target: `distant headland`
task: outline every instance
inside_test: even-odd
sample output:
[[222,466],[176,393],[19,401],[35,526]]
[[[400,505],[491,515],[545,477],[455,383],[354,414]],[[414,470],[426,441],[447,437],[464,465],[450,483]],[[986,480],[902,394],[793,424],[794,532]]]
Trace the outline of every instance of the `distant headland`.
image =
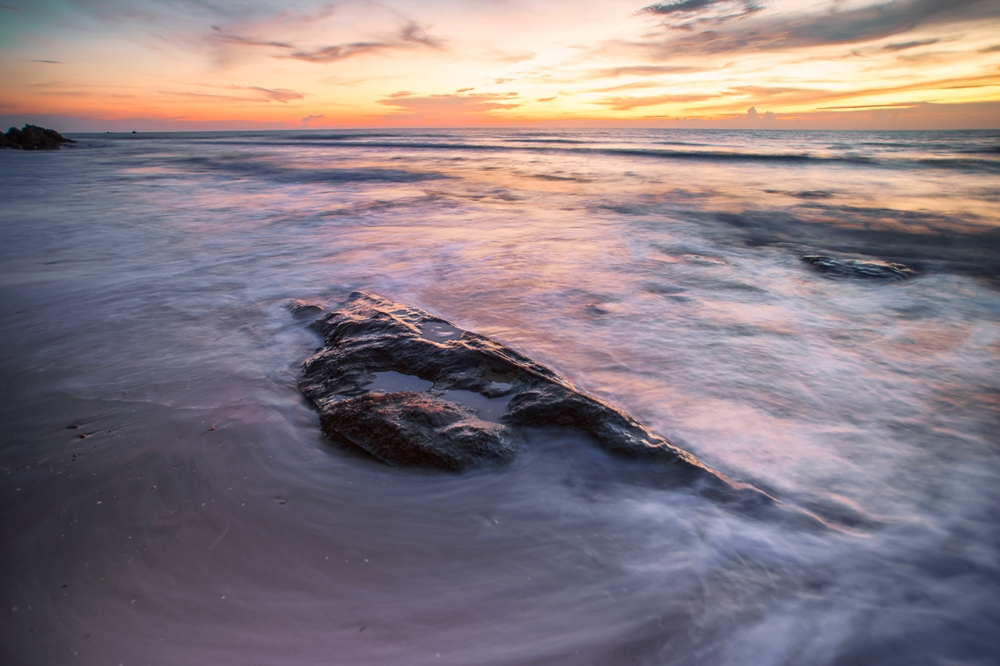
[[25,124],[20,130],[12,126],[5,134],[0,134],[0,149],[41,150],[58,150],[63,144],[76,142],[64,137],[55,130],[29,124]]

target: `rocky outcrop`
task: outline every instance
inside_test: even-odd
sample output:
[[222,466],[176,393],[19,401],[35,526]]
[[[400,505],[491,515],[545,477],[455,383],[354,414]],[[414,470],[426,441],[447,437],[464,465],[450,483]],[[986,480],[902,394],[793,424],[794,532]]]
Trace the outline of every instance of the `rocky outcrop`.
[[326,345],[303,364],[299,387],[320,411],[321,427],[332,440],[359,447],[387,463],[460,470],[509,462],[515,456],[519,429],[530,427],[566,427],[580,430],[607,452],[627,458],[653,460],[670,470],[672,478],[693,484],[700,491],[717,499],[745,504],[773,503],[773,499],[758,490],[732,482],[653,433],[621,410],[584,392],[553,371],[491,339],[462,329],[426,312],[364,292],[355,292],[342,307],[319,318],[312,326],[324,337]]
[[6,134],[0,136],[0,148],[8,148],[26,150],[58,150],[63,144],[76,142],[64,137],[54,130],[27,124],[21,129],[11,127]]
[[818,271],[830,277],[836,278],[878,280],[885,280],[890,281],[907,279],[915,275],[915,272],[904,264],[874,260],[844,259],[819,255],[806,255],[801,259]]
[[327,404],[321,413],[321,427],[332,439],[362,448],[383,461],[400,466],[431,467],[457,471],[485,464],[510,462],[516,453],[510,433],[504,426],[479,419],[474,410],[426,393],[402,391],[390,393],[373,392]]
[[322,313],[324,309],[321,305],[302,300],[295,300],[286,304],[285,307],[294,317],[301,319],[315,317]]

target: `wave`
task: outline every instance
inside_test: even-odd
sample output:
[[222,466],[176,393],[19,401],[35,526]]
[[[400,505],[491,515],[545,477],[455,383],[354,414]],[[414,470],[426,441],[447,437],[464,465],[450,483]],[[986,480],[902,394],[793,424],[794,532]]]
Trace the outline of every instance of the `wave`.
[[[521,137],[491,137],[478,141],[456,141],[454,134],[426,133],[403,135],[383,132],[361,133],[342,133],[285,135],[260,133],[231,138],[209,137],[198,141],[199,145],[215,144],[228,146],[249,145],[264,147],[286,146],[328,148],[333,149],[474,152],[523,152],[549,154],[614,156],[664,160],[687,161],[812,164],[848,164],[895,169],[924,168],[993,173],[1000,171],[1000,161],[992,158],[1000,149],[994,146],[979,148],[955,147],[940,156],[870,155],[851,153],[821,153],[791,150],[768,152],[738,149],[696,149],[700,145],[713,145],[684,142],[660,142],[656,145],[678,147],[670,148],[602,144],[596,141],[571,138]],[[312,181],[382,180],[400,182],[445,178],[443,174],[418,174],[404,170],[368,169],[356,170],[321,170],[312,175],[301,169],[286,169],[275,175],[282,178],[291,174]],[[971,155],[983,155],[979,160]]]
[[[675,150],[648,148],[611,147],[589,148],[568,148],[553,146],[522,146],[494,143],[421,142],[411,141],[339,141],[329,144],[318,142],[287,144],[283,145],[310,145],[343,148],[349,147],[360,148],[459,151],[508,152],[512,151],[573,154],[592,154],[614,156],[627,156],[663,159],[725,161],[814,162],[826,163],[839,162],[874,164],[877,160],[862,156],[820,156],[808,153],[771,153],[728,151]],[[282,145],[283,141],[271,141],[266,145]],[[223,142],[230,146],[235,142]],[[259,146],[259,142],[247,142]]]
[[522,143],[558,144],[582,144],[595,143],[591,140],[543,138],[504,137],[503,141]]
[[914,163],[922,166],[970,171],[979,171],[993,173],[1000,173],[1000,161],[996,160],[961,158],[943,158],[925,158],[914,160]]
[[284,183],[312,184],[321,183],[375,182],[404,183],[448,179],[447,175],[437,172],[410,171],[403,169],[392,169],[372,167],[336,168],[295,168],[281,167],[266,163],[246,161],[236,162],[223,161],[200,157],[189,157],[171,161],[174,163],[190,167],[203,172],[211,172],[236,177],[248,177],[266,179]]

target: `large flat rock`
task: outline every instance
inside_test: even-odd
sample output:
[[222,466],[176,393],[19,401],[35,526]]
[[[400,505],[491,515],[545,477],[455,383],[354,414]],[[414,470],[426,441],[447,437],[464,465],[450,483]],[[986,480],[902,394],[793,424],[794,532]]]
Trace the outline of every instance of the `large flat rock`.
[[389,464],[441,468],[455,471],[507,463],[515,456],[519,429],[531,427],[566,427],[580,430],[607,452],[627,458],[651,460],[669,470],[673,478],[695,485],[702,493],[724,500],[771,502],[771,498],[758,490],[731,481],[649,430],[623,411],[584,392],[552,370],[487,337],[461,329],[433,314],[368,293],[356,291],[344,305],[316,320],[311,326],[323,336],[326,345],[304,363],[299,387],[320,411],[322,429],[334,441],[357,446]]

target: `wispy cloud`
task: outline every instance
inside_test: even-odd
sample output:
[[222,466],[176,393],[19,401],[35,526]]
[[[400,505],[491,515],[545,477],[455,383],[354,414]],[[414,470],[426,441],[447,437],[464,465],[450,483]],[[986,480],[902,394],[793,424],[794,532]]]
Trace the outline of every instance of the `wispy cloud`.
[[323,47],[311,50],[304,50],[296,51],[286,56],[275,56],[316,63],[328,63],[371,52],[393,48],[394,44],[378,42],[354,42]]
[[382,41],[364,41],[339,44],[310,49],[300,49],[288,54],[274,57],[293,59],[316,63],[329,63],[369,53],[383,51],[411,48],[415,46],[420,46],[436,50],[444,49],[444,42],[427,35],[426,30],[413,22],[409,22],[401,27],[393,39]]
[[399,36],[399,41],[406,43],[418,44],[434,49],[442,49],[445,44],[443,40],[429,36],[426,28],[419,26],[416,22],[410,21],[400,29]]
[[443,94],[439,95],[419,96],[406,92],[399,92],[377,102],[384,105],[396,107],[406,113],[421,114],[432,112],[446,112],[450,114],[477,114],[497,110],[511,109],[522,105],[514,100],[518,97],[516,93]]
[[284,103],[294,100],[300,99],[304,99],[305,94],[296,91],[285,89],[270,89],[253,86],[246,89],[262,92],[268,100],[272,100]]
[[656,80],[643,80],[629,83],[594,89],[587,92],[602,93],[618,92],[630,90],[647,90],[651,88],[663,88],[663,82]]
[[638,13],[662,17],[664,25],[672,28],[691,29],[699,23],[722,23],[735,19],[743,18],[762,10],[762,6],[752,0],[679,0],[675,2],[659,3],[642,8]]
[[215,41],[240,46],[252,46],[273,47],[283,49],[290,49],[295,48],[290,44],[285,42],[263,39],[265,38],[243,36],[226,32],[222,27],[213,25],[212,30],[216,33],[213,37]]
[[315,115],[310,115],[305,117],[301,119],[302,126],[308,126],[312,121],[324,119],[326,117],[325,114],[319,114]]
[[719,96],[715,94],[665,94],[656,96],[636,97],[614,97],[599,101],[599,104],[611,107],[616,110],[630,110],[636,108],[669,104],[696,102],[712,99]]
[[[898,35],[919,27],[1000,16],[1000,3],[977,0],[893,0],[840,10],[840,3],[833,3],[826,12],[770,14],[763,16],[750,16],[753,12],[746,14],[747,20],[678,38],[666,33],[655,38],[632,43],[652,56],[663,58],[679,55],[731,53],[793,49],[827,45],[863,43]],[[904,41],[901,48],[910,48]],[[688,0],[697,4],[703,0]]]
[[817,107],[817,110],[845,110],[866,109],[889,108],[912,108],[919,105],[928,103],[926,102],[913,102],[911,103],[900,103],[878,104],[852,105],[839,105],[833,106]]
[[938,43],[942,40],[935,38],[930,38],[897,43],[891,43],[881,48],[881,51],[895,52]]
[[655,76],[667,74],[690,73],[690,72],[699,71],[699,68],[690,66],[654,65],[630,65],[599,69],[591,71],[591,78],[607,78],[625,76]]
[[[755,86],[735,86],[728,89],[731,101],[740,99],[772,105],[789,105],[800,106],[816,105],[816,108],[828,108],[839,100],[847,101],[882,96],[906,96],[911,97],[915,94],[922,97],[934,95],[934,91],[938,91],[954,87],[962,87],[995,86],[1000,85],[1000,75],[986,75],[953,80],[945,79],[933,80],[897,85],[873,86],[848,90],[834,90],[819,88],[793,87],[774,88]],[[710,113],[724,111],[732,107],[732,101],[717,105],[711,105],[700,107],[701,112]],[[876,106],[885,102],[875,101],[861,106]],[[914,102],[899,101],[891,104],[910,104]]]
[[33,59],[32,62],[42,63],[49,64],[63,64],[62,61],[49,60],[41,59]]
[[193,100],[198,100],[227,103],[255,102],[268,101],[256,96],[224,95],[205,93],[199,93],[188,91],[179,91],[159,90],[158,93],[165,96],[185,98]]
[[290,89],[272,89],[255,86],[229,86],[225,89],[253,91],[258,94],[250,95],[231,95],[185,91],[177,91],[161,90],[157,92],[165,95],[232,103],[237,102],[243,103],[248,102],[262,102],[267,103],[274,101],[285,103],[296,100],[304,99],[305,94]]

